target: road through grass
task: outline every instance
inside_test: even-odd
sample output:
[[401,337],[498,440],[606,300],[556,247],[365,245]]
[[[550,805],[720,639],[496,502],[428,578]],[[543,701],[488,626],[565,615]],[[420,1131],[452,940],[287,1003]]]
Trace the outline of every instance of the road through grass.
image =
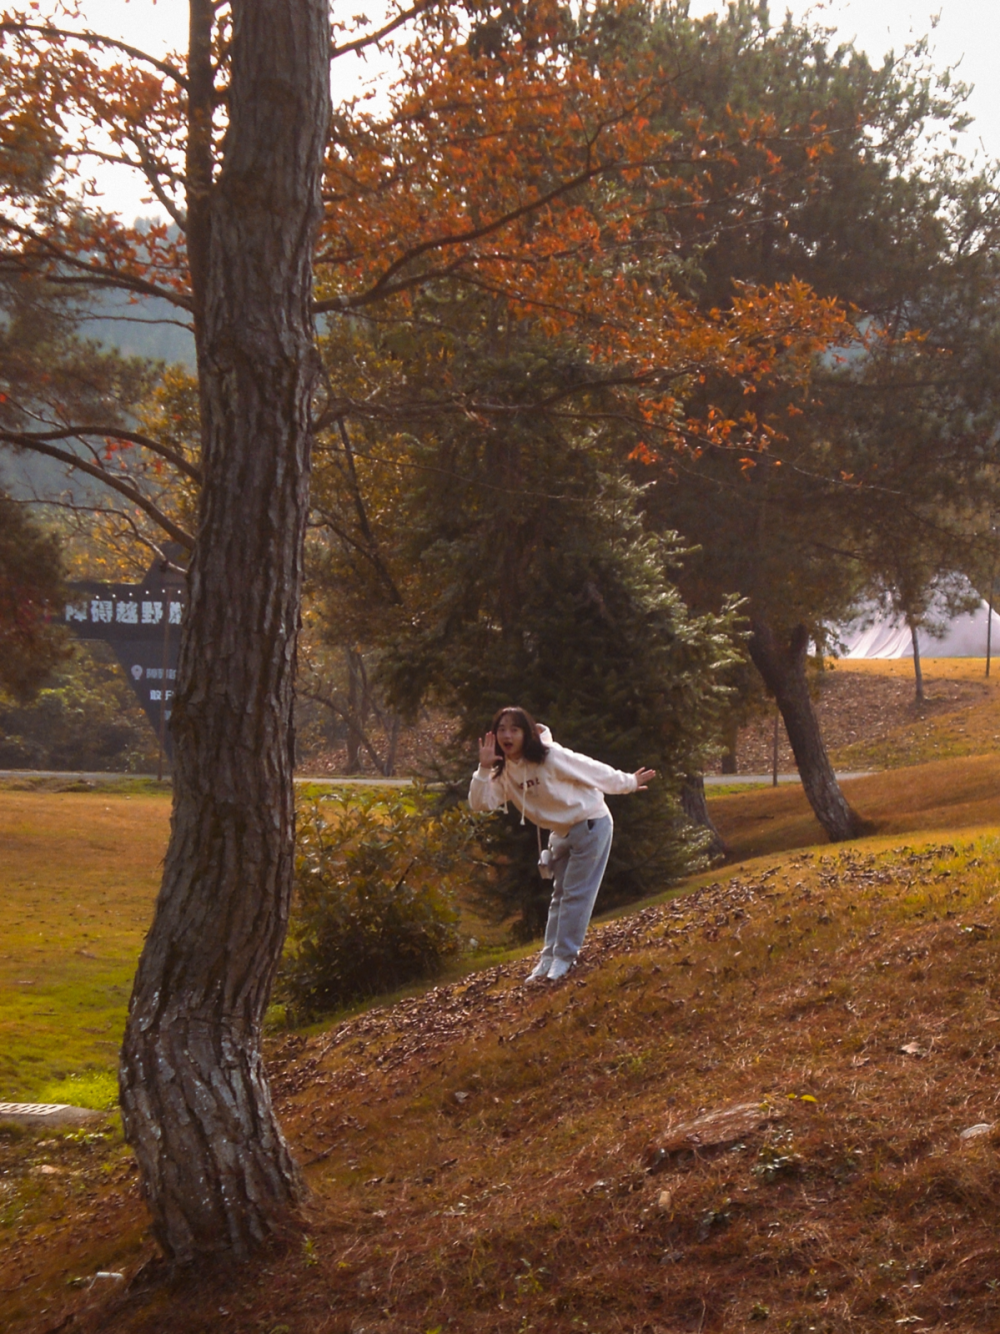
[[4,906],[0,923],[0,1101],[61,1100],[59,1082],[72,1075],[113,1071],[123,1029],[133,972],[151,917],[168,830],[170,795],[137,795],[103,788],[91,793],[0,790],[0,894]]

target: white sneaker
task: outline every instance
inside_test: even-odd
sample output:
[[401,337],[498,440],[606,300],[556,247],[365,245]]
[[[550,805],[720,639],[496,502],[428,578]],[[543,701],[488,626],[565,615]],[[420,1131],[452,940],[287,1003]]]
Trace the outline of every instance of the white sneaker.
[[554,958],[548,970],[547,976],[549,981],[556,981],[560,980],[566,976],[574,965],[576,960],[567,960],[559,958]]
[[534,968],[526,978],[526,982],[530,983],[544,981],[549,977],[551,967],[554,960],[550,957],[541,957]]

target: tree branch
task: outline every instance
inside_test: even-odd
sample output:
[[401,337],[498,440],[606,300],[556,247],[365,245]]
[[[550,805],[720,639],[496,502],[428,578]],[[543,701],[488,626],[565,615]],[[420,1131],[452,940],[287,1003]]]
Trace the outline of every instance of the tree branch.
[[31,32],[45,37],[74,40],[92,47],[97,46],[117,50],[142,63],[151,65],[184,89],[188,87],[187,80],[180,70],[168,62],[152,56],[119,40],[98,34],[88,30],[80,31],[62,29],[51,25],[17,22],[8,19],[0,22],[0,32]]
[[[662,165],[662,159],[636,162],[620,161],[593,166],[562,182],[545,193],[480,226],[444,236],[430,238],[408,249],[389,265],[372,287],[353,297],[340,296],[314,303],[317,314],[335,310],[349,310],[392,295],[441,274],[416,276],[401,283],[390,284],[394,275],[424,254],[453,246],[468,244],[492,234],[528,215],[546,207],[566,194],[603,176],[626,170],[632,171],[655,165]],[[320,258],[317,263],[325,262]]]
[[68,439],[84,439],[91,436],[116,439],[140,446],[161,457],[199,485],[202,481],[202,473],[200,468],[186,459],[182,454],[141,433],[128,431],[114,426],[87,425],[42,432],[20,433],[6,431],[0,428],[0,440],[29,449],[35,447],[27,441],[43,443]]
[[[133,291],[141,295],[157,297],[193,313],[193,299],[174,290],[162,287],[133,275],[123,274],[78,258],[31,228],[17,223],[8,217],[0,220],[0,231],[7,230],[40,247],[45,253],[45,258],[76,270],[76,274],[56,273],[47,274],[45,279],[55,285],[70,286],[85,286]],[[2,262],[14,269],[28,270],[42,258],[9,251]]]
[[163,565],[183,574],[186,570],[168,557],[161,546],[139,527],[133,516],[126,511],[111,507],[95,505],[83,505],[71,500],[61,499],[54,501],[40,499],[32,503],[44,504],[48,508],[65,510],[72,514],[110,516],[120,520],[131,530],[131,540],[146,547],[156,555]]
[[343,449],[354,503],[361,531],[369,550],[369,556],[395,605],[403,606],[403,599],[378,550],[378,545],[370,526],[357,475],[354,456],[344,418],[338,420],[339,431],[343,444]]
[[344,54],[353,51],[360,51],[381,41],[406,22],[432,7],[436,0],[420,0],[409,9],[399,14],[375,32],[340,45],[332,44],[330,52],[331,61]]
[[190,552],[194,546],[194,537],[176,523],[140,491],[133,483],[114,476],[96,464],[91,463],[68,451],[26,435],[0,430],[0,440],[55,459],[78,471],[93,477],[131,501],[145,513],[174,540]]

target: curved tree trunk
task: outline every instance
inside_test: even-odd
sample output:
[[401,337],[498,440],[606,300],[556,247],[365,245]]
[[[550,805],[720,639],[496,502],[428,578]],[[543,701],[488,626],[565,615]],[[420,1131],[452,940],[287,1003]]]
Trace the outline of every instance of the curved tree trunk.
[[365,730],[367,719],[367,693],[361,670],[362,666],[361,656],[356,649],[349,648],[345,650],[348,674],[347,757],[346,771],[349,774],[361,773],[361,750],[366,741]]
[[827,754],[805,675],[808,633],[803,625],[796,626],[786,644],[779,643],[769,625],[755,619],[751,623],[749,650],[751,658],[776,702],[781,713],[807,798],[817,818],[833,842],[857,837],[864,832],[863,822],[848,804],[839,787]]
[[[205,477],[172,726],[176,749],[174,810],[161,890],[134,986],[121,1063],[121,1098],[126,1135],[136,1154],[157,1237],[170,1259],[182,1262],[215,1250],[246,1256],[286,1216],[299,1191],[296,1170],[273,1113],[260,1053],[261,1023],[286,930],[294,856],[292,701],[308,493],[311,397],[318,367],[311,315],[313,242],[319,215],[320,170],[329,121],[329,28],[326,0],[234,0],[229,122],[222,171],[192,242],[208,243],[194,274]],[[193,15],[211,13],[205,0],[193,0]]]
[[680,803],[686,815],[691,822],[707,831],[711,840],[706,849],[708,856],[714,861],[724,858],[727,850],[724,842],[712,820],[707,805],[703,775],[687,774],[680,792]]
[[726,775],[733,775],[738,773],[738,752],[739,726],[736,717],[732,716],[727,722],[724,735],[726,747],[721,756],[721,774]]
[[915,678],[915,702],[921,704],[925,702],[918,632],[916,625],[912,622],[908,621],[911,637]]

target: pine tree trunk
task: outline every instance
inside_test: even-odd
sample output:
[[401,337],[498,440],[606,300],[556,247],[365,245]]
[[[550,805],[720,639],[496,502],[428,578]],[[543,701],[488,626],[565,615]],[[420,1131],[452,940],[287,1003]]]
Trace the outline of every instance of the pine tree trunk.
[[713,861],[724,858],[727,850],[724,842],[712,820],[707,805],[703,775],[689,775],[685,778],[680,794],[680,801],[682,808],[690,821],[708,832],[711,840],[705,850]]
[[909,626],[911,637],[915,678],[915,699],[918,704],[923,704],[925,700],[920,653],[918,633],[916,625],[910,622]]
[[827,754],[805,675],[808,633],[803,625],[796,626],[786,644],[780,644],[770,627],[761,621],[752,620],[749,648],[751,658],[776,702],[781,713],[807,798],[817,818],[833,842],[858,837],[864,830],[864,824],[848,804],[839,787]]
[[737,720],[734,716],[727,723],[725,733],[726,748],[723,752],[721,758],[721,774],[726,775],[734,775],[738,773],[738,750],[739,728]]
[[365,740],[365,702],[363,684],[360,666],[360,656],[355,649],[345,649],[348,672],[348,719],[347,754],[346,773],[356,774],[361,772],[361,750]]
[[234,0],[229,118],[222,172],[210,196],[196,323],[201,401],[204,481],[172,728],[175,742],[174,807],[161,891],[134,985],[121,1063],[121,1098],[126,1135],[135,1152],[156,1235],[168,1257],[183,1263],[213,1250],[246,1256],[275,1228],[298,1197],[298,1176],[273,1112],[260,1052],[262,1022],[286,929],[294,856],[292,707],[309,471],[311,397],[318,367],[311,314],[313,242],[320,209],[320,170],[329,121],[329,21],[324,0]]

